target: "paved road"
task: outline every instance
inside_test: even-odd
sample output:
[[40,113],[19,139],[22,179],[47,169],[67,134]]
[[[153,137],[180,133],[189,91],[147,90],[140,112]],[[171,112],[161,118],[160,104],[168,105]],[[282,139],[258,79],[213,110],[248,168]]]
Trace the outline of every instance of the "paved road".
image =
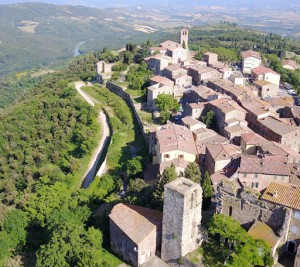
[[[105,141],[109,138],[110,134],[108,123],[106,116],[102,111],[100,111],[97,118],[101,126],[101,138],[96,148],[93,153],[89,163],[87,171],[86,170],[82,184],[83,189],[84,188],[88,188],[90,184],[93,180],[96,174],[97,170],[98,162],[102,153],[103,147],[104,149]],[[81,90],[81,87],[86,85],[84,83],[80,81],[75,83],[75,87],[78,92],[91,106],[95,106],[95,104],[92,100],[86,93]]]

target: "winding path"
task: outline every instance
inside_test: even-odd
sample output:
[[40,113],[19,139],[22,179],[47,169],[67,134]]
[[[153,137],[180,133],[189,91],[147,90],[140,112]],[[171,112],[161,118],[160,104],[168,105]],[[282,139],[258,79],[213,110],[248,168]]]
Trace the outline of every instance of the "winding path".
[[[82,183],[82,187],[84,188],[88,188],[91,183],[96,175],[97,171],[98,162],[101,156],[103,150],[108,139],[109,139],[110,133],[109,127],[106,115],[101,111],[100,111],[97,118],[101,126],[101,138],[96,148],[93,153],[89,163],[88,168],[84,175],[84,178]],[[75,87],[77,91],[90,105],[94,107],[96,105],[93,101],[86,93],[81,90],[81,87],[86,86],[82,81],[78,81],[80,82],[75,82]]]

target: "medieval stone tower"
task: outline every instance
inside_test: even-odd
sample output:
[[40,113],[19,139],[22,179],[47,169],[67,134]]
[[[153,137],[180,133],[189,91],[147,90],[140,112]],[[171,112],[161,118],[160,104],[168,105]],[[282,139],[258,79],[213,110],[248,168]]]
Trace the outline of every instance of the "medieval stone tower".
[[186,28],[185,28],[181,30],[180,41],[180,43],[183,47],[184,45],[185,43],[185,49],[188,49],[188,36],[189,30]]
[[184,178],[179,178],[165,185],[164,190],[163,224],[162,229],[162,240],[161,259],[167,262],[176,260],[197,248],[201,243],[201,235],[200,231],[201,223],[202,193],[202,189],[200,185],[195,183],[188,179]]

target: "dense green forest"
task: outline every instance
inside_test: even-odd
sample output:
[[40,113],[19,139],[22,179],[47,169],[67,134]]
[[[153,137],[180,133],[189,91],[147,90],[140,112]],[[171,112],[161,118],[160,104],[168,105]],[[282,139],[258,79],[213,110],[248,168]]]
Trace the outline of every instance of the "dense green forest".
[[95,69],[94,65],[99,59],[92,54],[76,61],[67,68],[55,74],[49,74],[44,77],[29,90],[15,106],[5,109],[0,116],[0,130],[2,134],[0,140],[0,246],[0,265],[11,266],[20,261],[26,266],[114,266],[118,264],[118,260],[102,249],[102,233],[90,223],[92,214],[89,193],[78,187],[81,181],[86,166],[86,162],[96,141],[96,137],[99,133],[99,127],[96,121],[96,111],[92,108],[79,97],[70,82],[80,79],[86,79],[88,74],[95,76]]

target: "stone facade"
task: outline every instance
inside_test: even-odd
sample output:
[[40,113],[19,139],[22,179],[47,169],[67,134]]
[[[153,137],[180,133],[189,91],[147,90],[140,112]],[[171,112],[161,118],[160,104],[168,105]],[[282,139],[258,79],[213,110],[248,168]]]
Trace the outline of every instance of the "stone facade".
[[224,215],[230,216],[234,219],[238,220],[242,226],[248,230],[251,226],[254,221],[258,220],[265,223],[273,229],[273,231],[284,238],[288,230],[283,228],[286,220],[290,217],[290,209],[284,207],[280,205],[269,203],[265,201],[260,201],[255,195],[247,193],[244,191],[239,190],[234,186],[232,182],[224,182],[219,183],[217,194],[216,193],[217,201],[217,213],[226,214]]
[[166,185],[164,189],[164,199],[162,241],[162,245],[161,258],[165,261],[173,262],[197,248],[201,243],[201,231],[200,233],[201,221],[202,195],[202,190],[201,186],[185,178],[179,178],[174,181]]

